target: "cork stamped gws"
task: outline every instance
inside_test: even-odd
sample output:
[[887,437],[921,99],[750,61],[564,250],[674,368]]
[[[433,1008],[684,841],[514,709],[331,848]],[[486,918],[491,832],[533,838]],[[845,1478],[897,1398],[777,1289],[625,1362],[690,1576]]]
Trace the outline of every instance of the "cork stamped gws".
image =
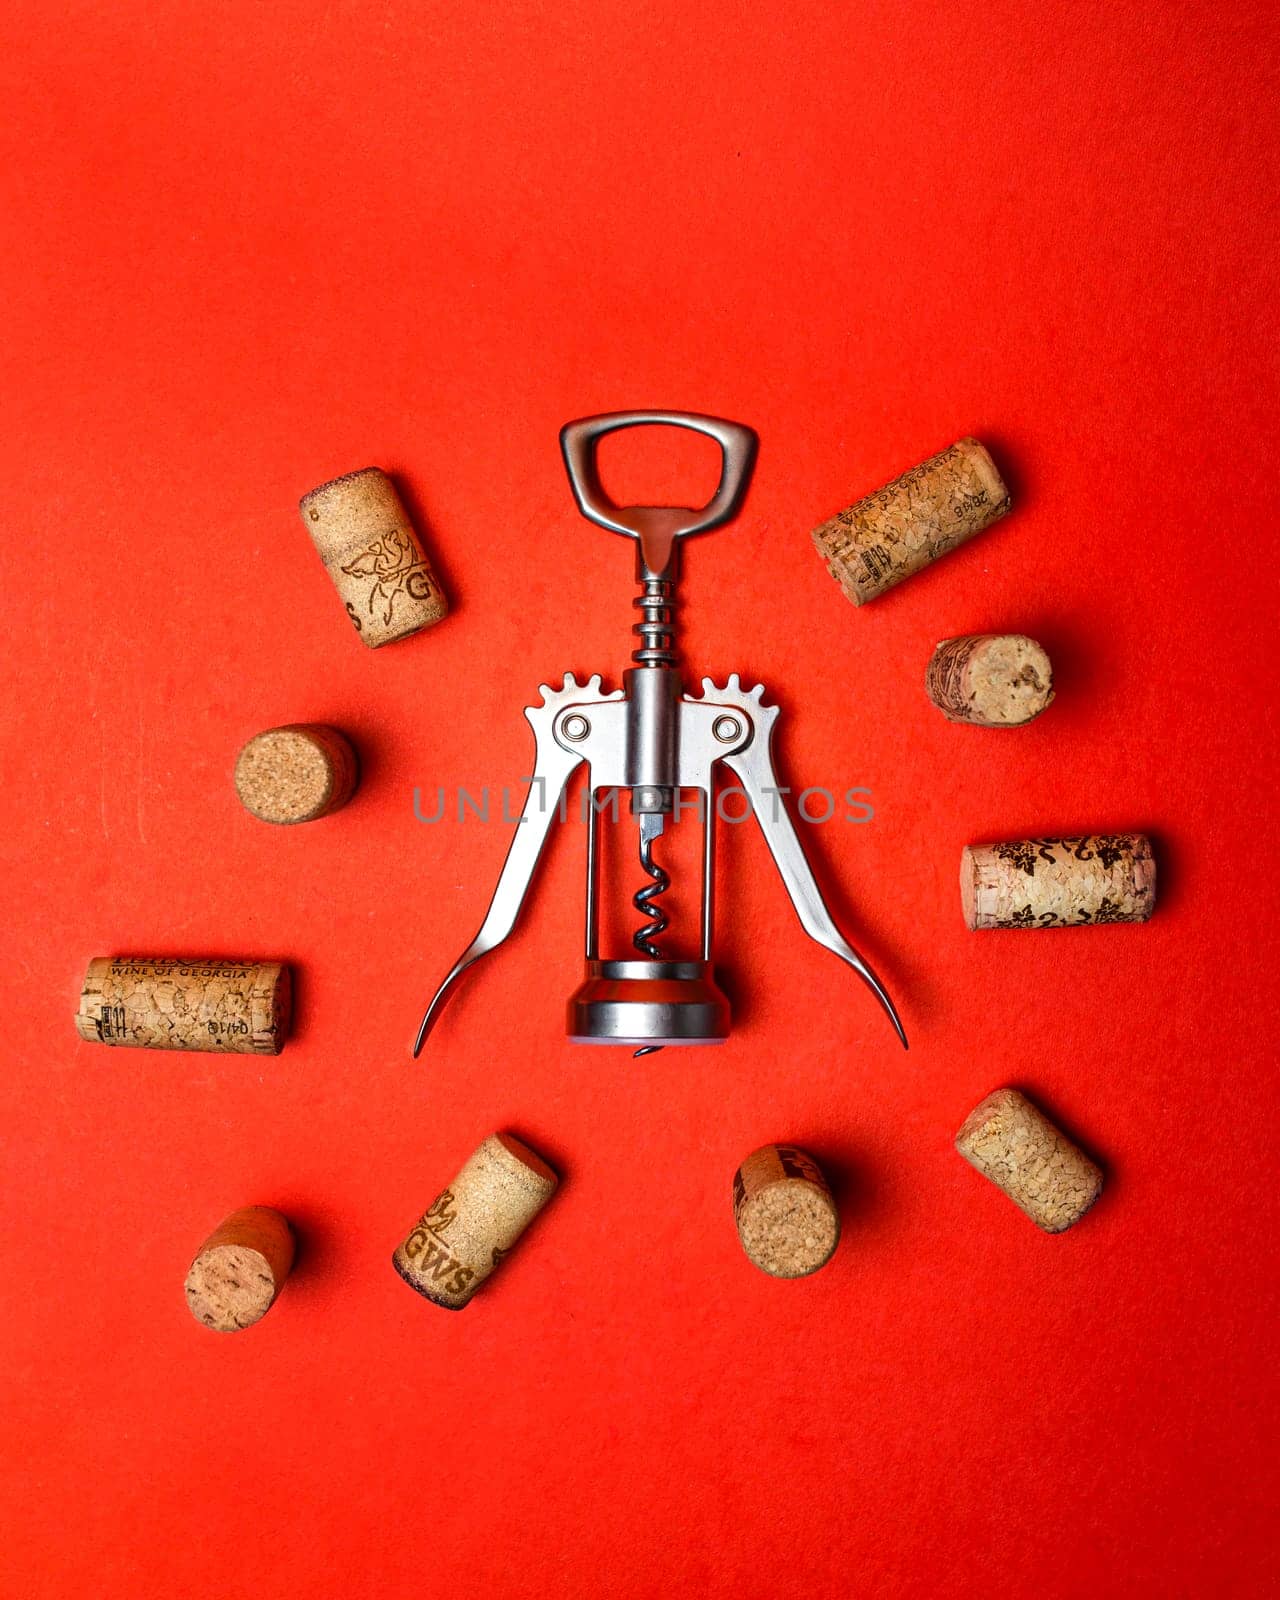
[[547,1162],[527,1145],[508,1133],[498,1132],[485,1139],[446,1188],[437,1195],[393,1255],[393,1266],[407,1284],[428,1300],[447,1309],[461,1310],[510,1252],[513,1246],[556,1191],[559,1179]]

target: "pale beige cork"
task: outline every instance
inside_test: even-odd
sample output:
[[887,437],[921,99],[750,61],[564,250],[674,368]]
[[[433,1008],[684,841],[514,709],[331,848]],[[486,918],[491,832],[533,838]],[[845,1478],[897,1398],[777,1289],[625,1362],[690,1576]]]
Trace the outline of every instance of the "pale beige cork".
[[288,967],[280,963],[117,957],[91,960],[83,983],[75,1024],[82,1039],[112,1046],[228,1053],[279,1054],[287,1037],[291,1013],[291,979]]
[[816,1272],[830,1259],[838,1242],[840,1229],[837,1211],[824,1175],[811,1156],[791,1145],[767,1145],[749,1155],[739,1167],[733,1182],[733,1206],[740,1241],[748,1258],[763,1271],[778,1278],[797,1278]]
[[508,1253],[554,1192],[559,1180],[548,1164],[525,1144],[506,1133],[495,1133],[483,1141],[448,1187],[439,1194],[392,1257],[395,1270],[414,1289],[435,1304],[451,1309],[462,1309]]
[[1075,1224],[1096,1201],[1104,1184],[1101,1169],[1024,1096],[1014,1089],[1001,1089],[988,1096],[968,1116],[955,1138],[956,1149],[968,1162],[1006,1194],[1037,1226],[1050,1233],[1060,1233]]
[[1150,841],[1140,833],[1066,838],[1036,838],[963,848],[960,881],[963,916],[968,929],[1039,928],[1146,922],[1155,910],[1156,867]]
[[370,467],[337,478],[311,491],[299,502],[302,518],[355,628],[366,645],[374,649],[432,626],[447,615],[448,603],[391,479],[380,468]]
[[818,526],[811,535],[814,545],[848,598],[859,606],[880,595],[993,524],[1010,511],[1010,495],[985,447],[973,438],[965,438]]
[[1050,658],[1037,642],[1024,635],[979,635],[953,638],[939,642],[927,666],[925,685],[929,699],[952,721],[990,727],[1021,727],[1041,714],[1054,698]]
[[260,1320],[272,1306],[290,1272],[295,1254],[295,1239],[288,1220],[275,1209],[251,1205],[229,1215],[199,1249],[189,1269],[185,1284],[186,1301],[194,1318],[202,1324],[220,1332],[237,1332]]
[[346,805],[358,785],[358,765],[355,751],[348,739],[336,729],[316,724],[296,724],[267,730],[252,737],[239,752],[234,771],[235,788],[243,806],[259,820],[278,825],[295,825],[329,815]]

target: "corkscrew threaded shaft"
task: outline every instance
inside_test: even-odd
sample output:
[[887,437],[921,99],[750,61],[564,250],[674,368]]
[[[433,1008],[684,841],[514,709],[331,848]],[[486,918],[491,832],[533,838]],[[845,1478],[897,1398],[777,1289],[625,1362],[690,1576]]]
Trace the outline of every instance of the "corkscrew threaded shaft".
[[633,652],[632,659],[639,667],[676,666],[675,640],[676,626],[674,618],[674,584],[668,579],[648,577],[643,580],[641,592],[631,603],[642,611],[642,620],[634,625],[632,631],[641,637],[642,645]]

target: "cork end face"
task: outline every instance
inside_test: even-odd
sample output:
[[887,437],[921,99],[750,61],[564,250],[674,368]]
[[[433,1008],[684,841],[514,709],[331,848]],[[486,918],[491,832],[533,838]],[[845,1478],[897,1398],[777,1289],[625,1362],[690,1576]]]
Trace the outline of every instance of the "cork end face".
[[242,804],[255,818],[276,825],[293,825],[318,819],[337,810],[349,800],[357,782],[356,755],[344,737],[333,729],[293,725],[269,730],[255,736],[239,751],[234,774],[235,787]]
[[839,1241],[839,1219],[829,1195],[803,1179],[786,1179],[767,1185],[742,1206],[738,1218],[738,1231],[745,1253],[754,1264],[770,1276],[787,1279],[808,1276],[823,1267],[831,1257]]
[[1006,516],[1011,509],[1011,495],[986,447],[979,441],[970,436],[958,441],[955,449],[964,452],[967,462],[989,497],[990,507],[987,515],[989,523]]
[[277,1286],[269,1261],[262,1252],[247,1245],[228,1243],[205,1248],[191,1265],[185,1284],[186,1301],[193,1317],[203,1325],[220,1332],[239,1332],[259,1321],[270,1308],[276,1296]]
[[1020,1116],[1029,1105],[1025,1097],[1014,1089],[1001,1089],[990,1094],[969,1113],[955,1137],[956,1150],[967,1160],[972,1160],[970,1152],[973,1143],[985,1132],[1001,1124],[1011,1116]]
[[511,1159],[553,1190],[559,1183],[558,1175],[536,1152],[512,1135],[504,1132],[500,1132],[492,1136],[494,1140]]
[[100,1013],[97,1015],[83,996],[74,1020],[78,1037],[83,1041],[96,1043],[113,1042],[107,1040],[104,1034],[104,1025]]
[[81,987],[81,993],[75,1020],[77,1034],[83,1041],[100,1043],[109,1042],[105,1036],[104,1010],[100,998],[103,986],[109,974],[111,966],[111,958],[92,958],[89,963]]
[[1133,842],[1133,866],[1135,893],[1134,922],[1144,922],[1150,920],[1156,907],[1157,865],[1152,845],[1148,836],[1136,835]]
[[293,728],[279,728],[258,734],[241,749],[235,765],[234,784],[243,807],[260,820],[277,825],[295,825],[324,815],[334,792],[334,772],[325,750],[309,735]]
[[994,639],[984,652],[982,664],[983,680],[976,707],[985,723],[991,726],[1022,726],[1036,719],[1054,699],[1051,661],[1046,652],[1037,642],[1025,636],[1010,635]]
[[965,845],[962,850],[960,869],[960,890],[962,913],[966,928],[972,931],[978,930],[979,924],[977,905],[977,872],[973,848]]
[[969,637],[944,641],[937,646],[926,674],[926,689],[934,703],[950,721],[989,727],[1013,727],[1025,725],[1041,714],[1053,700],[1052,667],[1046,651],[1035,641],[1019,634]]
[[390,482],[382,468],[371,466],[341,475],[316,487],[303,496],[299,502],[299,510],[305,522],[318,522],[323,514],[323,502],[335,491],[341,494],[358,487],[380,487],[382,482]]
[[258,1053],[277,1055],[283,1051],[291,1027],[293,998],[292,973],[288,965],[280,964],[274,968],[274,978],[271,985],[266,1026],[260,1033],[261,1044]]
[[845,597],[856,607],[861,607],[869,596],[864,596],[859,584],[860,567],[850,566],[838,552],[842,549],[847,530],[846,522],[837,517],[813,529],[810,538],[829,575],[839,586]]
[[1067,1209],[1051,1215],[1038,1215],[1030,1211],[1025,1211],[1042,1231],[1051,1235],[1061,1234],[1073,1227],[1091,1210],[1101,1196],[1104,1180],[1100,1169],[1094,1167],[1091,1173],[1083,1176],[1076,1190],[1075,1198]]

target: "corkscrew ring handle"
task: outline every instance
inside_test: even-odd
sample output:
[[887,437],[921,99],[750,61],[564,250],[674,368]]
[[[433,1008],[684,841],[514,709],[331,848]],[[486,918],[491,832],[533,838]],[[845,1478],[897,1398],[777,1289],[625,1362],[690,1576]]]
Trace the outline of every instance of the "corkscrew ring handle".
[[[560,432],[561,447],[572,491],[581,514],[598,526],[637,540],[644,568],[657,577],[669,570],[674,540],[718,527],[735,516],[748,484],[757,442],[755,433],[744,425],[698,413],[646,410],[599,414],[570,422]],[[597,452],[599,441],[608,434],[635,426],[662,425],[691,429],[714,439],[722,451],[720,482],[711,500],[701,508],[669,507],[618,507],[604,491],[598,471]]]

